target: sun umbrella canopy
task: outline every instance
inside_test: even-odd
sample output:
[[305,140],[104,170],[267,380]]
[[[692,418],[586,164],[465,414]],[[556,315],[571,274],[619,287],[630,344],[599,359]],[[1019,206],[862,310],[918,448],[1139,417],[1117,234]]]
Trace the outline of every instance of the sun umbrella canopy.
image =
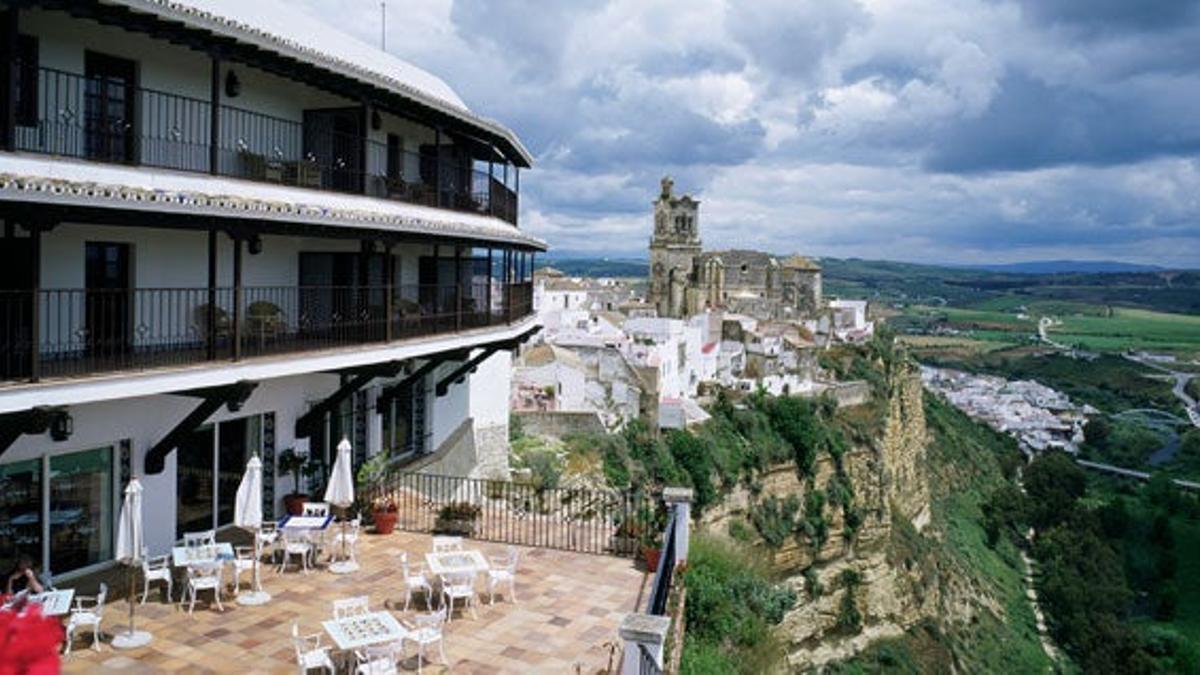
[[133,476],[125,490],[119,521],[117,537],[116,559],[131,564],[141,563],[144,538],[142,516],[142,502],[143,488],[137,478]]
[[262,462],[256,454],[249,461],[236,494],[234,524],[240,528],[256,529],[261,526],[263,517],[262,508]]
[[337,448],[338,453],[334,464],[333,471],[324,496],[324,501],[333,505],[344,508],[354,504],[354,484],[351,467],[351,445],[347,439],[342,439]]

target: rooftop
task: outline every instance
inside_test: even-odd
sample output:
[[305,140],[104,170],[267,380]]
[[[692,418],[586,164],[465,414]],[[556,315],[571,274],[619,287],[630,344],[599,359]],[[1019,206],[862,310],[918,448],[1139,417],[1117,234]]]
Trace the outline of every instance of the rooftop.
[[[403,622],[424,609],[423,597],[413,597],[421,606],[403,612],[404,595],[397,557],[402,551],[419,560],[432,548],[429,535],[398,532],[386,536],[366,535],[359,542],[360,571],[346,575],[333,575],[322,569],[303,575],[292,567],[283,576],[264,566],[263,586],[273,597],[268,604],[256,607],[238,605],[232,598],[224,599],[224,613],[208,606],[203,593],[192,617],[177,604],[164,604],[155,586],[148,601],[137,608],[136,626],[153,634],[151,645],[127,651],[114,651],[108,640],[126,626],[128,606],[124,600],[112,601],[105,610],[101,653],[91,651],[88,637],[78,638],[70,657],[63,660],[64,673],[86,673],[116,671],[294,672],[296,664],[290,633],[292,620],[298,620],[302,634],[322,633],[320,622],[330,618],[332,600],[368,593],[372,611],[389,610]],[[619,661],[618,628],[626,613],[638,611],[652,579],[628,559],[520,546],[521,556],[517,579],[517,604],[498,595],[493,606],[483,594],[476,618],[457,612],[446,628],[445,649],[450,673],[593,673]],[[466,548],[478,548],[487,556],[504,555],[505,545],[466,540]],[[402,671],[416,672],[415,648],[410,647]],[[446,672],[448,668],[427,662],[423,672]],[[85,582],[75,586],[79,593],[92,594],[96,591]],[[333,644],[325,634],[321,644]]]

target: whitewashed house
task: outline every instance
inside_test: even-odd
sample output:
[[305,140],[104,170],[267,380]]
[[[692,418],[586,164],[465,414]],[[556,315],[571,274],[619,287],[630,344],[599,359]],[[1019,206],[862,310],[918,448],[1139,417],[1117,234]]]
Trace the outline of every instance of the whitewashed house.
[[148,546],[161,554],[184,532],[228,526],[242,469],[253,453],[265,460],[265,513],[280,514],[282,495],[297,488],[276,469],[280,451],[295,447],[326,468],[338,439],[351,439],[357,463],[379,450],[427,462],[466,447],[474,473],[505,468],[511,350],[538,328],[532,305],[533,254],[545,245],[517,228],[519,173],[532,159],[512,130],[471,110],[446,82],[273,0],[73,0],[69,3],[7,2],[0,4],[0,237],[0,570],[24,553],[59,575],[88,570],[111,562],[118,494],[134,473],[145,483]]

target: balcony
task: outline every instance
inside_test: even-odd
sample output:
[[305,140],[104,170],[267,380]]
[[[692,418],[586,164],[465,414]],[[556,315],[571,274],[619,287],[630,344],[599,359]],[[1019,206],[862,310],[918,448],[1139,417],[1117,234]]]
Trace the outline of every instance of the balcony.
[[514,323],[532,315],[532,284],[492,282],[460,285],[330,286],[96,289],[45,289],[34,291],[0,291],[0,382],[80,377],[106,373],[192,365],[201,363],[379,344]]
[[[394,143],[377,141],[361,133],[344,133],[333,118],[317,116],[300,122],[228,105],[213,106],[210,101],[131,85],[127,80],[91,77],[44,67],[21,69],[27,86],[18,97],[14,149],[20,151],[237,178],[266,183],[356,194],[495,217],[516,225],[519,196],[488,162],[469,158],[463,145],[434,144],[414,153]],[[360,108],[341,111],[359,118],[359,129],[365,127],[366,111]]]

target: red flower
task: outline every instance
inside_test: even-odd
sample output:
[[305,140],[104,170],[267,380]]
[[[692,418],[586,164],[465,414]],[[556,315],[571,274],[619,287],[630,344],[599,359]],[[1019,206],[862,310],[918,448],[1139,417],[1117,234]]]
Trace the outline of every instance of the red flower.
[[64,637],[62,626],[57,620],[42,615],[40,606],[33,603],[26,603],[8,610],[0,610],[0,675],[52,675],[60,672],[59,650]]

